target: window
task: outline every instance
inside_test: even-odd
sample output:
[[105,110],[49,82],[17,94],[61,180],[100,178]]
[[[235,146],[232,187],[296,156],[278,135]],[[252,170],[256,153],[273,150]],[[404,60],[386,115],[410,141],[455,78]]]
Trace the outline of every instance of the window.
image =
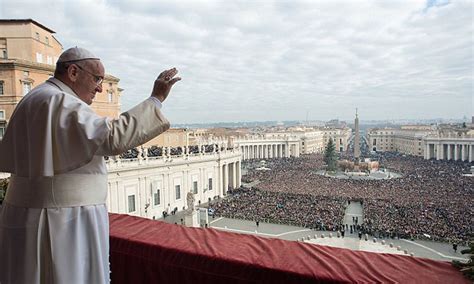
[[0,95],[3,95],[4,93],[4,81],[0,81]]
[[180,189],[180,185],[176,185],[175,188],[176,196],[176,200],[179,200],[181,197]]
[[0,56],[2,56],[2,58],[6,59],[7,57],[7,46],[6,39],[4,38],[0,38]]
[[208,186],[209,190],[212,190],[212,178],[209,178],[208,181]]
[[113,100],[113,95],[112,91],[109,91],[108,94],[108,101],[110,104]]
[[35,36],[37,40],[40,40],[40,36],[38,32],[35,32]]
[[5,127],[0,127],[0,139],[3,138],[5,130]]
[[160,203],[160,189],[157,189],[155,193],[154,194],[154,205],[159,205]]
[[48,46],[49,44],[49,38],[47,37],[45,37],[45,42]]
[[24,82],[23,85],[23,95],[29,94],[27,93],[31,91],[31,83],[27,82]]
[[5,110],[0,110],[0,120],[5,120]]
[[23,75],[25,78],[29,77],[29,71],[23,71]]
[[53,60],[51,56],[47,56],[47,64],[52,65],[53,65]]
[[134,212],[136,211],[135,206],[135,195],[129,195],[128,198],[128,210],[129,214],[130,212]]
[[38,63],[43,63],[43,58],[42,54],[37,52],[36,54],[36,58]]
[[198,183],[199,182],[195,181],[193,183],[193,193],[196,194],[198,193]]

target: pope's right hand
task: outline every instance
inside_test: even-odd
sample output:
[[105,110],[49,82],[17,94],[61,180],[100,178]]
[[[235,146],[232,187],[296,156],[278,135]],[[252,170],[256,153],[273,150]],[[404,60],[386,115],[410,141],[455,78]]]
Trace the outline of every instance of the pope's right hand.
[[153,90],[151,96],[153,96],[160,100],[160,102],[163,102],[167,97],[172,87],[176,82],[181,80],[181,78],[179,77],[175,77],[178,72],[179,71],[175,68],[171,68],[173,69],[166,70],[161,73],[155,81]]

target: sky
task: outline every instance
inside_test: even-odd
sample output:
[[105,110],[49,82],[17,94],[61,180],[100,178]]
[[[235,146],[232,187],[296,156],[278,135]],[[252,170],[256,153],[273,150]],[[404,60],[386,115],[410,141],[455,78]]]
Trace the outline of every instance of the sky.
[[101,58],[107,73],[120,78],[122,111],[129,109],[149,96],[155,79],[163,69],[176,67],[183,81],[176,83],[162,110],[173,124],[250,121],[317,120],[341,119],[353,120],[356,107],[362,120],[428,119],[436,118],[455,119],[474,116],[474,9],[472,1],[422,0],[365,0],[316,0],[180,1],[138,0],[133,1],[51,0],[0,0],[0,19],[33,19],[55,31],[55,36],[66,49],[77,45],[88,49]]

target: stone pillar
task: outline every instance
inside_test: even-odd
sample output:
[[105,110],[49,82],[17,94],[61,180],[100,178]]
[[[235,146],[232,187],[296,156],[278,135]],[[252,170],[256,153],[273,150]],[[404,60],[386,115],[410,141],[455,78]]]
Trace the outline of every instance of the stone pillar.
[[466,152],[466,146],[467,145],[463,144],[459,146],[461,146],[461,161],[465,161],[466,159],[466,154],[465,156]]
[[458,161],[460,157],[459,156],[460,151],[458,150],[460,150],[459,147],[461,145],[455,144],[454,145],[454,158],[455,162],[457,159]]
[[237,182],[237,187],[238,189],[241,185],[241,162],[239,161],[235,163],[237,164],[236,168],[237,174],[236,172]]
[[237,162],[234,162],[232,167],[233,171],[232,172],[232,185],[233,189],[237,188],[238,187],[237,184]]
[[426,143],[424,153],[424,158],[425,160],[429,160],[430,159],[429,154],[430,154],[429,151],[430,150],[429,143]]
[[474,160],[474,145],[469,145],[469,152],[468,150],[469,154],[468,152],[469,156],[469,162],[473,162]]
[[224,191],[222,192],[227,192],[229,184],[229,165],[225,164],[227,165],[224,165]]
[[469,161],[469,159],[471,152],[471,145],[467,144],[464,146],[466,146],[465,150],[464,150],[466,154],[466,161]]
[[447,147],[447,160],[451,160],[452,156],[451,158],[451,144],[448,144]]

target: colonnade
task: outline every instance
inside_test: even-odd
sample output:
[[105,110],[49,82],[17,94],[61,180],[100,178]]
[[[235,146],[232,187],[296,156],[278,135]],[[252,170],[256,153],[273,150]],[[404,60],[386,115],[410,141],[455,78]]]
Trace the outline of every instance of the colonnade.
[[237,188],[241,186],[241,162],[239,161],[235,161],[237,162],[223,164],[220,169],[221,175],[223,195],[227,195],[226,194],[229,189],[233,189]]
[[256,144],[245,144],[239,146],[242,153],[242,160],[255,159],[282,158],[289,157],[299,157],[300,153],[299,148],[297,143],[260,143]]
[[289,157],[289,150],[287,146],[282,144],[263,144],[259,145],[246,145],[240,146],[242,154],[242,157],[244,160],[251,159],[278,158]]
[[431,141],[432,139],[426,141],[425,144],[424,159],[448,160],[463,161],[474,162],[474,138],[470,139],[446,140]]

